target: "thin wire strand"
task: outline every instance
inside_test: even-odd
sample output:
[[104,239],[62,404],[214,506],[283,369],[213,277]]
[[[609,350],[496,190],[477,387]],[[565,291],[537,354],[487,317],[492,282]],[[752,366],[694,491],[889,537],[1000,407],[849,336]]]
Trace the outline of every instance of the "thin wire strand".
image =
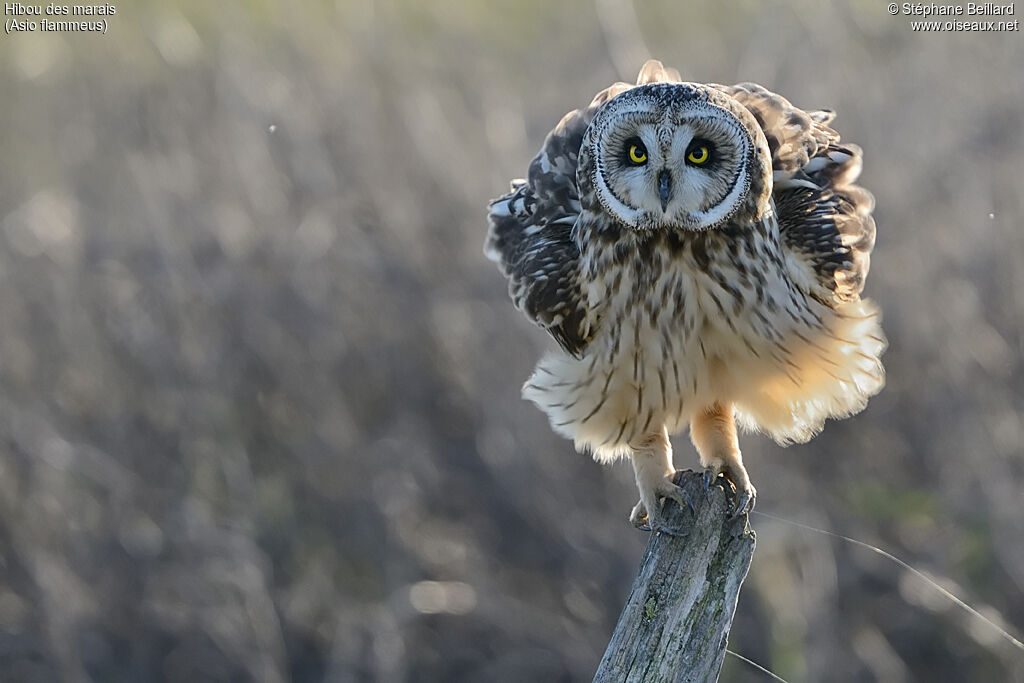
[[910,572],[924,581],[970,614],[987,623],[1015,647],[1024,653],[1024,643],[987,617],[922,572],[916,569],[903,560],[884,550],[872,545],[843,535],[804,524],[759,511],[753,511],[754,514],[810,531],[840,539],[875,552],[890,560]]
[[729,649],[726,649],[726,653],[744,662],[769,676],[773,679],[782,683],[787,683],[789,682],[766,668],[747,658]]

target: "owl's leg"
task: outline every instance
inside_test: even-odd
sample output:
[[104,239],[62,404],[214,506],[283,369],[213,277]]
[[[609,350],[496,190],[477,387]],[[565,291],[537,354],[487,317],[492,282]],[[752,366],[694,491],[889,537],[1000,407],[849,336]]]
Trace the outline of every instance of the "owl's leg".
[[682,506],[693,507],[681,488],[673,482],[675,471],[672,464],[672,450],[667,432],[663,426],[661,431],[646,438],[633,445],[632,460],[636,481],[641,498],[631,512],[630,520],[635,526],[674,535],[679,533],[667,526],[661,513],[660,498],[670,498]]
[[734,517],[753,509],[756,492],[743,465],[738,442],[732,403],[715,403],[692,418],[690,429],[692,442],[698,451],[701,463],[705,468],[704,482],[706,489],[721,473],[732,483],[736,490],[736,503]]

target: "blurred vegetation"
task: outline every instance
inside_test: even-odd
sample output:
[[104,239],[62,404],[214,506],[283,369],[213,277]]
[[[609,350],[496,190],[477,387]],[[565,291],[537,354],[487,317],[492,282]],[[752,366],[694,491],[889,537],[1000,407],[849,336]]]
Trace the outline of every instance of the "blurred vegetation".
[[[763,83],[803,107],[834,107],[841,135],[865,148],[864,184],[876,194],[879,237],[867,290],[886,314],[888,386],[858,417],[832,424],[812,443],[783,450],[755,435],[742,439],[761,510],[879,544],[908,560],[1020,635],[1024,627],[1024,421],[1024,236],[1023,51],[1019,33],[912,33],[907,17],[891,17],[876,3],[621,2],[208,2],[120,3],[107,34],[0,35],[0,676],[6,681],[589,681],[621,608],[646,538],[625,521],[636,494],[628,467],[600,468],[550,432],[543,414],[519,400],[518,388],[549,341],[511,308],[500,276],[482,256],[486,203],[518,176],[560,116],[654,55],[698,81]],[[1024,655],[878,554],[758,517],[758,545],[729,646],[792,681],[1024,680]],[[723,681],[763,680],[758,673],[729,657]],[[684,435],[676,439],[678,466],[697,465]]]

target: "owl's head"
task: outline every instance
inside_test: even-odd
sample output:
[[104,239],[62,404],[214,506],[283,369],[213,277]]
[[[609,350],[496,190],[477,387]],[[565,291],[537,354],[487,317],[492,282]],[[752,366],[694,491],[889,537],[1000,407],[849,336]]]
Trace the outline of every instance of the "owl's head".
[[728,95],[700,85],[688,83],[660,83],[635,87],[614,97],[600,108],[585,134],[580,152],[578,179],[583,199],[591,189],[604,209],[624,225],[640,231],[661,229],[704,230],[717,227],[729,220],[759,220],[767,210],[772,186],[771,156],[762,130],[748,110]]

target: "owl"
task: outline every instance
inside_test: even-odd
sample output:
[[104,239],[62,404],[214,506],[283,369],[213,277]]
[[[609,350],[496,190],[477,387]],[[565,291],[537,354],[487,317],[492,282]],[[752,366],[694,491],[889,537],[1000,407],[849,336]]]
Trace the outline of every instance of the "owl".
[[753,83],[730,86],[681,82],[678,72],[652,60],[643,66],[636,84],[617,83],[599,93],[587,107],[567,114],[549,134],[523,180],[512,180],[511,192],[491,202],[485,252],[507,278],[513,304],[557,341],[524,385],[522,395],[546,413],[553,429],[604,464],[629,456],[640,496],[629,517],[637,527],[668,532],[660,506],[663,499],[689,504],[675,479],[670,435],[688,428],[703,469],[705,490],[721,476],[728,480],[736,516],[752,508],[756,492],[741,459],[736,427],[762,431],[781,444],[808,441],[827,420],[859,413],[885,383],[880,357],[886,347],[877,306],[861,297],[875,235],[872,195],[857,185],[863,153],[831,129],[832,111],[803,111],[779,95]]

